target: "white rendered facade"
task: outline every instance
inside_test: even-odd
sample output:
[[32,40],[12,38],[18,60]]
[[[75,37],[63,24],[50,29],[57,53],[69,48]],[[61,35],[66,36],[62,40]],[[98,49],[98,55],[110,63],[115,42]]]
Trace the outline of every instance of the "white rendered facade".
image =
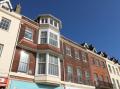
[[[21,16],[17,14],[16,13],[9,10],[7,10],[4,8],[0,7],[0,45],[2,45],[2,50],[0,52],[1,52],[0,59],[0,77],[8,77],[9,70],[10,66],[13,56],[15,47],[18,34],[20,26],[20,24]],[[6,5],[5,0],[2,0],[1,2],[0,0],[0,6],[4,6],[5,4],[5,7],[8,7],[11,9],[13,7],[6,6],[8,5],[8,2]],[[8,1],[10,0],[6,0],[6,1],[10,2]],[[9,3],[10,5],[12,4]]]
[[120,70],[119,69],[120,65],[119,64],[107,59],[106,62],[108,70],[110,75],[111,81],[112,83],[114,88],[112,89],[120,89]]

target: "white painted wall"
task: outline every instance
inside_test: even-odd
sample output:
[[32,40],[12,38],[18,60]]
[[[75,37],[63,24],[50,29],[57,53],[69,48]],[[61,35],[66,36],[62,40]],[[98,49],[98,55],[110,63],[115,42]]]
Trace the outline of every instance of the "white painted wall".
[[8,75],[11,62],[13,55],[16,42],[17,36],[18,36],[18,32],[20,27],[20,22],[21,16],[13,12],[10,12],[1,8],[0,9],[0,20],[1,22],[1,18],[4,17],[11,20],[11,23],[8,31],[6,31],[0,28],[0,44],[3,44],[4,45],[1,57],[0,58],[0,77],[3,76],[3,77],[7,77]]
[[[120,66],[120,65],[114,63],[114,62],[107,59],[106,60],[107,66],[110,76],[112,82],[113,84],[112,78],[114,78],[116,85],[117,89],[120,89],[118,86],[116,79],[117,80],[119,81],[119,85],[120,84],[120,71],[118,67]],[[111,67],[112,73],[110,71],[108,65],[112,66]],[[112,67],[114,67],[115,68],[115,72],[116,72],[114,75],[114,71]],[[116,68],[117,68],[119,72],[119,74],[117,73]]]

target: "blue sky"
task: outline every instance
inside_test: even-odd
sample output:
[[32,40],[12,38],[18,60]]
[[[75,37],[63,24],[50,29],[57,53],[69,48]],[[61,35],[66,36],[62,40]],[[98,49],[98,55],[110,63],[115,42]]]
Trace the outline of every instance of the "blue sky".
[[20,2],[22,7],[22,14],[32,19],[35,19],[38,15],[42,14],[46,14],[48,13],[53,15],[60,19],[62,21],[63,27],[61,30],[61,34],[73,40],[78,43],[81,43],[86,42],[95,46],[98,51],[102,51],[106,52],[109,56],[113,56],[117,58],[118,59],[120,59],[120,17],[120,0],[11,0],[13,6],[14,8],[16,4]]

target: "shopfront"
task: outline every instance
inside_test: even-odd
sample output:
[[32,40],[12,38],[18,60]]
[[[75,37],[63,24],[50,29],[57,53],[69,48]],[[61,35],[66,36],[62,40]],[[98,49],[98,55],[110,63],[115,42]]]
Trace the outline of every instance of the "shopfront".
[[31,82],[22,81],[16,80],[10,80],[9,89],[64,89],[63,86],[59,85],[61,86],[52,86],[48,85],[38,84]]
[[8,78],[6,78],[0,77],[0,89],[5,89],[7,86],[8,82]]

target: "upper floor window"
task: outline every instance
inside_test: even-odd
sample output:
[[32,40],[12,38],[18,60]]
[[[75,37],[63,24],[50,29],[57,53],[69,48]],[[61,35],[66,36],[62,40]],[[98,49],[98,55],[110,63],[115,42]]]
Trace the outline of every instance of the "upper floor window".
[[113,85],[113,89],[116,89],[117,88],[116,83],[114,78],[112,78]]
[[75,50],[75,58],[78,59],[79,59],[79,51],[77,50]]
[[67,81],[68,81],[72,82],[73,78],[73,70],[72,66],[67,66]]
[[79,67],[78,69],[77,67],[77,82],[80,83],[82,82],[82,72]]
[[103,81],[103,76],[99,76],[99,80],[102,81]]
[[87,62],[87,53],[83,52],[81,52],[82,60],[86,62]]
[[38,67],[38,74],[45,74],[46,68],[46,54],[39,54]]
[[98,76],[95,72],[94,77],[94,81],[95,85],[98,85],[98,79],[99,81]]
[[120,89],[120,84],[118,80],[116,80],[118,87]]
[[96,61],[96,66],[100,67],[98,66],[100,66],[100,61],[98,59],[94,59],[96,60],[95,63]]
[[71,55],[71,48],[68,46],[66,46],[66,55],[72,56]]
[[57,47],[58,45],[58,39],[57,35],[50,32],[50,36],[49,41],[50,44]]
[[58,61],[58,57],[57,57],[53,55],[49,55],[49,74],[58,76],[59,74]]
[[41,44],[46,44],[47,42],[47,31],[42,31],[41,34]]
[[28,68],[29,58],[29,54],[23,51],[21,51],[20,58],[20,60],[18,70],[20,72],[27,73],[28,72]]
[[116,69],[118,76],[119,74],[119,72],[117,68]]
[[54,26],[57,27],[57,23],[58,22],[54,21]]
[[3,46],[4,45],[0,44],[0,56],[1,56],[3,48]]
[[110,65],[108,63],[108,68],[111,73],[112,73],[112,70]]
[[53,25],[53,19],[50,19],[50,24]]
[[94,57],[92,60],[92,64],[96,64],[95,61]]
[[38,64],[38,68],[37,73],[40,74],[47,74],[57,76],[59,76],[59,68],[60,64],[59,66],[59,60],[57,59],[60,59],[56,56],[49,54],[48,55],[45,53],[41,53],[40,55],[39,53]]
[[27,39],[32,40],[33,38],[33,32],[31,30],[27,29],[25,31],[24,37]]
[[116,74],[116,72],[114,66],[112,66],[114,74]]
[[86,84],[89,84],[90,80],[90,73],[87,71],[85,71],[85,74]]
[[48,19],[46,18],[42,18],[41,21],[41,23],[45,24],[43,23],[48,23]]
[[105,62],[101,61],[101,65],[104,69],[105,67]]
[[1,22],[0,23],[0,28],[6,30],[8,30],[10,26],[11,20],[10,20],[6,18],[2,18]]

